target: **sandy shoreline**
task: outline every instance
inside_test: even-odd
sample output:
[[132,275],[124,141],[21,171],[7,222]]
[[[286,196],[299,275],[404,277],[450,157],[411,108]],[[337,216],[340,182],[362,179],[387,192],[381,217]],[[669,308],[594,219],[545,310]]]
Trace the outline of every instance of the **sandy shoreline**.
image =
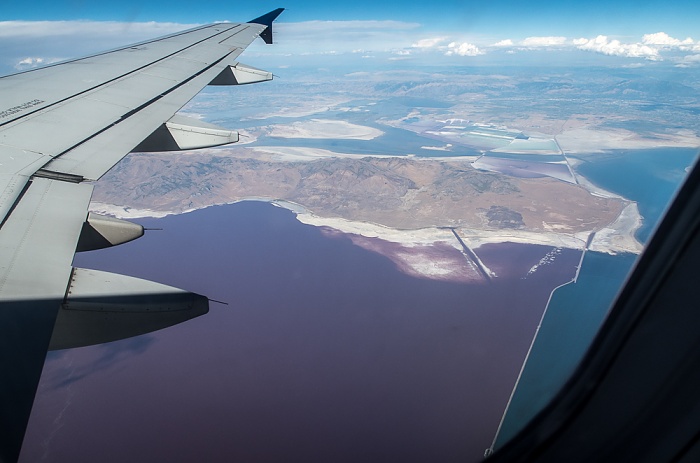
[[620,214],[616,221],[604,228],[596,232],[594,238],[589,247],[590,250],[610,253],[625,252],[638,254],[642,251],[643,246],[634,236],[636,232],[642,225],[642,218],[639,212],[637,204],[633,202],[626,206]]

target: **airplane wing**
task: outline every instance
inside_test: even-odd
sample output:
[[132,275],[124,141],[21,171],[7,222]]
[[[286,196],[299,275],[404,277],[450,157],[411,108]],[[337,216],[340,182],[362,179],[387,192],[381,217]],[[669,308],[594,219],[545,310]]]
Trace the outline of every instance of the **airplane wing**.
[[272,80],[272,74],[238,63],[237,58],[257,36],[272,44],[272,23],[284,9],[278,9],[246,23],[222,23],[212,24],[102,53],[0,78],[0,375],[0,463],[17,461],[47,350],[81,346],[120,339],[178,323],[208,312],[207,298],[183,290],[125,276],[72,267],[73,253],[122,243],[141,236],[143,229],[132,223],[87,213],[94,183],[131,151],[164,151],[215,146],[237,141],[238,133],[174,114],[206,85],[236,85]]

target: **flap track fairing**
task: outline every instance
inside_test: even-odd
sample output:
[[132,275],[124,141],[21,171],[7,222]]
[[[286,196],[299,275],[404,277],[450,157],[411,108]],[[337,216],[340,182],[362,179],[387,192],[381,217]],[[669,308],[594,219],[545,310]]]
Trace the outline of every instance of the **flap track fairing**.
[[218,126],[195,119],[179,115],[175,115],[167,122],[162,125],[131,151],[134,152],[156,152],[190,150],[219,146],[234,143],[239,140],[239,133]]
[[102,271],[74,268],[67,294],[64,302],[59,310],[49,348],[53,350],[80,347],[114,341],[144,334],[183,322],[204,314],[208,313],[208,298],[173,287],[137,278]]
[[144,232],[144,228],[140,225],[120,219],[101,215],[90,212],[87,219],[83,225],[76,250],[76,252],[87,251],[106,248],[128,242],[143,236]]
[[273,74],[270,72],[262,70],[240,63],[236,63],[223,69],[208,85],[242,85],[268,81],[273,79]]

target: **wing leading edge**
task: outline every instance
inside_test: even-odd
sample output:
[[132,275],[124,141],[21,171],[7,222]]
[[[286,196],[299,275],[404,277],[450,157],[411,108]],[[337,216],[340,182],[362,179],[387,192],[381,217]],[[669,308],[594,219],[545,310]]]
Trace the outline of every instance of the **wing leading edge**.
[[176,112],[206,85],[236,85],[272,80],[272,74],[238,63],[237,58],[257,36],[272,44],[272,23],[284,9],[280,8],[246,23],[215,23],[111,51],[0,78],[0,319],[0,438],[0,463],[17,461],[47,350],[80,346],[121,339],[179,323],[208,312],[207,297],[144,280],[72,267],[73,252],[114,245],[134,239],[143,233],[138,225],[87,213],[94,182],[130,152],[190,149],[221,145],[239,140],[236,132],[178,116]]

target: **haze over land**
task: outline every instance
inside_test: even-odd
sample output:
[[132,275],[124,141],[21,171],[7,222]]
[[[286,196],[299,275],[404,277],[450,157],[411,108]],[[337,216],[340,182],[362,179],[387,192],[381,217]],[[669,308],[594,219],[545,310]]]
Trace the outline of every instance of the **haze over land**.
[[[461,250],[462,245],[441,228],[452,226],[470,247],[487,242],[547,243],[581,250],[594,232],[590,248],[605,252],[639,252],[641,246],[633,236],[643,219],[634,203],[601,189],[576,172],[580,154],[605,156],[613,150],[700,146],[697,120],[691,116],[698,104],[686,91],[699,83],[692,73],[682,73],[673,84],[634,70],[626,70],[624,76],[601,69],[560,70],[556,68],[529,69],[524,75],[519,68],[466,68],[459,72],[442,69],[404,72],[349,73],[336,76],[332,84],[310,73],[292,72],[292,79],[265,85],[222,90],[207,90],[184,109],[182,113],[241,130],[241,143],[225,147],[191,152],[133,154],[96,184],[93,208],[125,217],[176,213],[248,199],[270,200],[296,211],[304,222],[413,246],[436,242]],[[669,111],[671,102],[685,107],[684,111]]]

